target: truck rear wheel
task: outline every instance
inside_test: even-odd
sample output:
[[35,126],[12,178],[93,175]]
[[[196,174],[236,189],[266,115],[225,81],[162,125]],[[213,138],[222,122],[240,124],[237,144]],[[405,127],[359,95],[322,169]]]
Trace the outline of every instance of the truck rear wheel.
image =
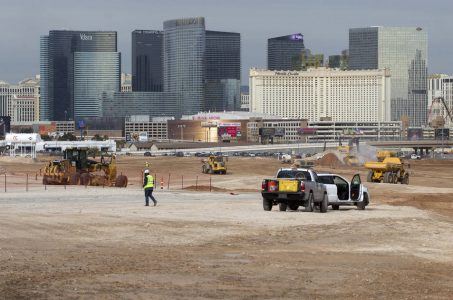
[[305,203],[304,208],[305,206],[305,211],[309,212],[313,212],[314,208],[314,202],[313,195],[314,194],[310,193],[308,198],[306,202]]
[[383,182],[385,183],[389,183],[389,178],[390,174],[389,172],[385,172],[383,176]]
[[116,178],[115,183],[115,187],[119,187],[126,188],[128,183],[128,179],[127,177],[123,175],[120,175]]
[[263,198],[263,209],[266,211],[271,211],[272,209],[272,200],[270,199]]
[[328,208],[328,201],[326,195],[324,194],[323,198],[320,204],[320,212],[322,213],[326,213]]
[[393,173],[393,183],[396,184],[398,183],[399,178],[399,174],[397,173]]
[[339,210],[339,207],[341,207],[337,204],[332,204],[332,209],[335,210]]
[[297,211],[299,207],[300,206],[296,203],[293,203],[288,205],[290,209],[290,210]]
[[287,204],[285,203],[280,202],[279,205],[279,210],[282,211],[286,211],[287,209]]

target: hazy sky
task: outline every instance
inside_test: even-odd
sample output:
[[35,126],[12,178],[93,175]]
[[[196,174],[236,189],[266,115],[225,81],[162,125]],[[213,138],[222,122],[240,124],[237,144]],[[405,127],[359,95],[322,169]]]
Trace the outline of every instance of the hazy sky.
[[232,31],[241,33],[242,49],[242,81],[247,84],[249,67],[266,67],[266,38],[300,32],[304,34],[305,46],[314,52],[329,55],[336,54],[348,47],[348,29],[352,27],[375,26],[419,26],[428,31],[429,47],[429,72],[453,74],[453,17],[453,1],[441,0],[314,0],[307,1],[301,0],[170,0],[163,1],[146,0],[51,0],[0,0],[0,26],[1,30],[0,57],[0,79],[14,84],[23,78],[39,73],[39,37],[54,29],[93,30],[114,30],[118,32],[118,47],[122,55],[122,71],[131,73],[131,32],[135,29],[162,29],[163,20],[183,17],[204,16],[206,20],[206,28],[210,30]]

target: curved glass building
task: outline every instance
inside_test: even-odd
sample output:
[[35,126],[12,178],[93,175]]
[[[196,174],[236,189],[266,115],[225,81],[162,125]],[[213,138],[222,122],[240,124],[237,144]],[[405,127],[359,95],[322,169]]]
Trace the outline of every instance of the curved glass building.
[[189,18],[164,21],[164,45],[163,49],[164,53],[164,92],[184,93],[185,99],[181,106],[185,114],[194,114],[202,110],[204,99],[205,61],[205,21],[203,17]]
[[42,88],[47,91],[47,97],[40,109],[44,112],[43,116],[51,120],[62,120],[74,118],[74,96],[73,92],[74,88],[73,84],[74,74],[74,53],[79,52],[117,52],[117,33],[114,31],[81,31],[59,30],[51,30],[49,35],[41,38],[41,54],[40,69],[48,69],[47,78],[41,81]]
[[73,80],[74,116],[75,120],[87,117],[102,117],[102,108],[101,93],[110,91],[115,92],[120,90],[120,78],[121,74],[120,61],[120,53],[116,52],[74,52],[74,75]]

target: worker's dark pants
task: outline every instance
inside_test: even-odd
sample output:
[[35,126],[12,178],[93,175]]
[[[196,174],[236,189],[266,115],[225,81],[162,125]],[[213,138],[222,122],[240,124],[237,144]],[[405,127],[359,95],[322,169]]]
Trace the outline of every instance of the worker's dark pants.
[[145,203],[147,207],[149,204],[149,198],[151,198],[151,199],[154,203],[155,205],[157,202],[155,198],[154,198],[152,194],[153,190],[153,188],[146,188],[145,191]]

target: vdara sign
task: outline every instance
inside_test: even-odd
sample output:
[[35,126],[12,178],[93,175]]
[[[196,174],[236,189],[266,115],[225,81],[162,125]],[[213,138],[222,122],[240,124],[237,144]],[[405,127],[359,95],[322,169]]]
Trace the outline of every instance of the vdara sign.
[[91,40],[94,38],[90,35],[84,34],[81,33],[80,35],[80,39],[83,40],[89,41],[87,40]]

